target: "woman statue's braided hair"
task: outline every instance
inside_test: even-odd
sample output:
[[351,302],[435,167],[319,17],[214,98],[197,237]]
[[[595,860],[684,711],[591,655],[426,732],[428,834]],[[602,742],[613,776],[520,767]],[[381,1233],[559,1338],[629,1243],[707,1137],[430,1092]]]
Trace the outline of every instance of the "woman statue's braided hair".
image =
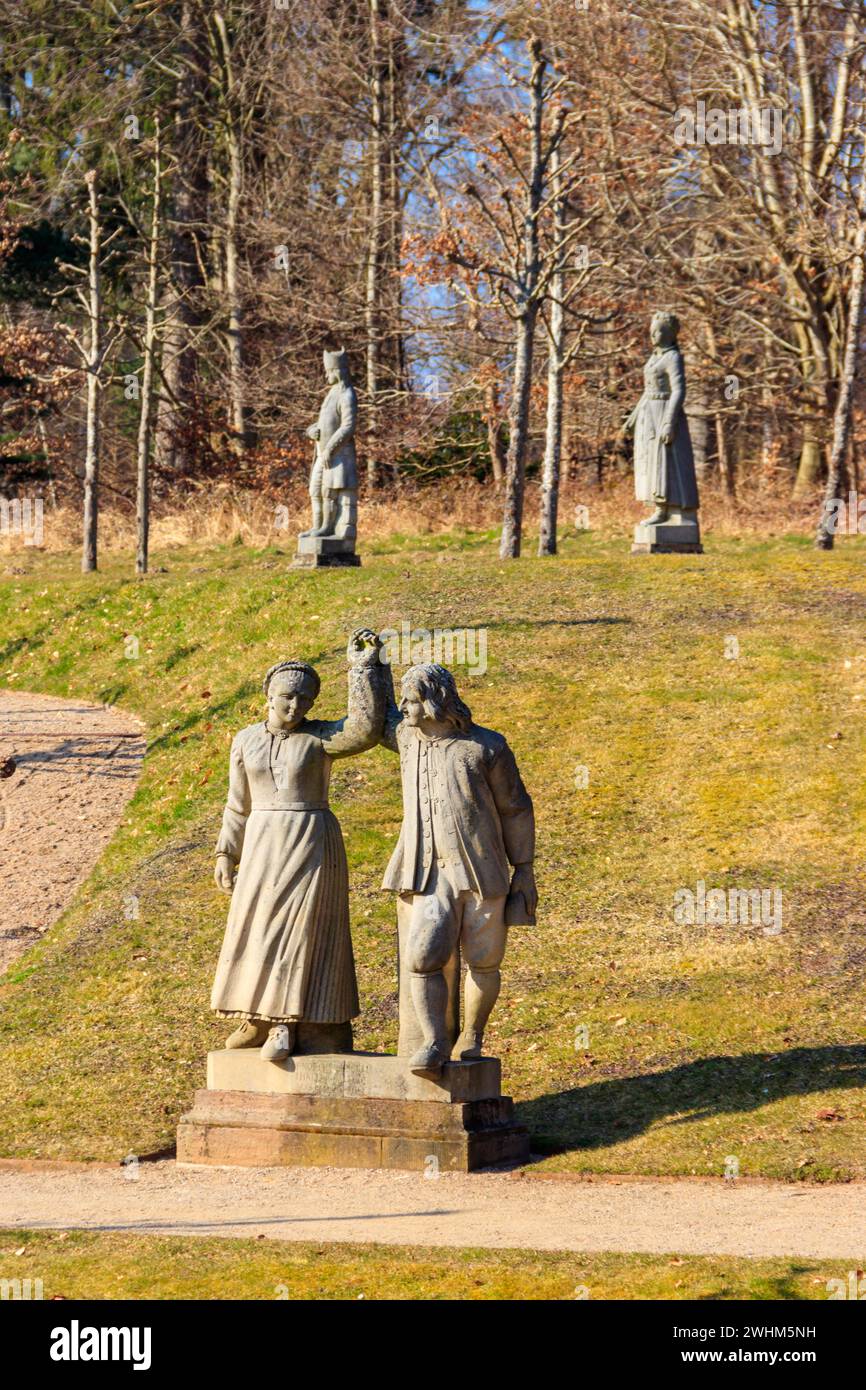
[[299,685],[308,682],[312,689],[313,699],[317,698],[320,690],[320,679],[318,674],[312,666],[302,661],[294,660],[285,660],[276,663],[269,668],[263,680],[263,691],[267,696],[272,679],[277,675],[286,672],[297,675]]

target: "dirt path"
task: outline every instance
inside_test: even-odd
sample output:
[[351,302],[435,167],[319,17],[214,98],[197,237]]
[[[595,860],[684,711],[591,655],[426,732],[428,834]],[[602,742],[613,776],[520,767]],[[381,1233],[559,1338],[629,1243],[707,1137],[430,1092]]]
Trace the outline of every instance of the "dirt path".
[[127,1170],[75,1164],[53,1170],[37,1165],[0,1163],[0,1227],[104,1230],[317,1241],[528,1249],[861,1259],[866,1250],[866,1184],[814,1187],[708,1181],[559,1180],[506,1174],[446,1175],[427,1180],[422,1174],[330,1169],[249,1169],[181,1168],[166,1160]]
[[132,716],[117,709],[21,692],[0,691],[0,773],[8,771],[11,757],[16,769],[0,780],[0,973],[47,929],[66,906],[79,883],[85,879],[110,838],[137,781],[145,746],[142,725]]

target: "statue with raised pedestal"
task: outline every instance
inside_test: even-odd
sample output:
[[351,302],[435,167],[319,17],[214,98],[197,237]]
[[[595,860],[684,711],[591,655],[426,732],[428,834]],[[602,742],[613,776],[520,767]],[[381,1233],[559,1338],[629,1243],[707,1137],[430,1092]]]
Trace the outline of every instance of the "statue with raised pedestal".
[[307,436],[316,442],[309,489],[312,507],[312,527],[299,535],[295,566],[303,568],[327,566],[357,566],[361,562],[355,551],[357,532],[357,493],[358,485],[355,438],[357,423],[357,397],[351,378],[347,353],[343,348],[334,352],[326,350],[322,356],[329,388],[317,420],[307,428]]
[[[533,807],[504,737],[474,724],[449,672],[438,666],[414,667],[405,675],[397,708],[389,666],[381,661],[379,639],[364,629],[350,643],[350,716],[335,724],[306,719],[319,679],[302,663],[281,663],[267,674],[269,719],[239,735],[232,748],[231,788],[218,849],[217,882],[228,890],[239,861],[233,901],[211,1002],[218,1013],[242,1020],[222,1050],[208,1053],[207,1082],[178,1126],[177,1157],[180,1164],[304,1165],[462,1171],[528,1159],[529,1139],[501,1088],[500,1062],[482,1052],[484,1028],[498,994],[508,926],[535,921]],[[326,806],[331,758],[355,753],[379,741],[401,754],[405,823],[384,884],[398,893],[400,1037],[397,1055],[354,1052],[350,1020],[359,1012],[348,920],[346,864],[338,825]],[[468,962],[464,1029],[458,1040],[460,949]]]
[[686,391],[684,361],[678,345],[679,322],[674,314],[661,310],[653,315],[650,328],[653,351],[644,368],[645,392],[623,426],[624,433],[634,435],[635,490],[637,499],[656,508],[651,515],[636,525],[632,553],[702,553],[698,515],[699,500],[692,445],[684,406]]

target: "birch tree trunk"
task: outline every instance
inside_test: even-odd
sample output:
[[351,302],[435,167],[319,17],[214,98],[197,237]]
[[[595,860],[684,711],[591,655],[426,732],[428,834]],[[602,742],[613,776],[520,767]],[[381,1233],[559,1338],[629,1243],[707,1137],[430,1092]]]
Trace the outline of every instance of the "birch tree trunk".
[[505,475],[506,451],[503,436],[502,423],[499,418],[499,414],[496,383],[491,381],[486,386],[484,396],[484,418],[487,431],[488,443],[494,486],[498,490]]
[[168,236],[165,311],[162,327],[161,377],[165,387],[158,400],[155,448],[159,463],[164,472],[186,474],[193,466],[184,432],[184,414],[194,410],[199,353],[195,339],[202,322],[208,216],[208,161],[204,127],[209,69],[207,30],[203,8],[192,0],[181,0],[176,64],[179,74],[167,142],[172,159],[170,206],[165,209]]
[[[718,410],[715,414],[715,426],[717,461],[723,494],[727,500],[733,501],[735,497],[735,488],[733,468],[724,417]],[[718,362],[717,342],[712,324],[708,319],[704,326],[707,351],[711,361]]]
[[565,287],[562,246],[564,214],[558,146],[550,154],[550,168],[554,224],[552,253],[555,266],[551,278],[551,299],[548,356],[546,433],[542,480],[538,556],[556,555],[559,486],[562,445],[563,409],[564,314],[563,300]]
[[141,403],[137,447],[137,473],[136,506],[137,540],[136,571],[139,575],[147,574],[148,565],[150,485],[150,455],[154,362],[156,338],[156,313],[158,293],[158,267],[161,209],[161,159],[159,118],[155,117],[155,132],[153,201],[148,260],[144,349],[141,389]]
[[100,452],[100,374],[102,347],[100,256],[101,235],[95,170],[90,170],[85,177],[89,202],[89,257],[88,274],[89,338],[86,362],[86,439],[84,485],[82,572],[88,573],[97,570],[98,498]]
[[382,27],[386,17],[386,0],[370,0],[371,88],[370,180],[369,235],[367,262],[365,310],[365,323],[367,336],[366,383],[368,413],[367,444],[367,476],[370,487],[375,487],[380,475],[379,401],[382,323],[381,301],[382,291],[383,224],[385,85],[387,58],[384,47]]
[[225,123],[229,158],[228,197],[225,225],[225,291],[228,307],[227,341],[229,364],[229,419],[233,453],[242,454],[247,446],[246,393],[244,375],[243,310],[239,276],[239,216],[243,178],[240,115],[237,108],[231,44],[223,15],[215,13],[214,20],[219,38],[223,62]]
[[851,433],[852,404],[857,377],[859,336],[861,331],[864,290],[864,257],[866,253],[866,207],[861,207],[861,217],[855,240],[848,308],[848,317],[842,373],[835,411],[833,437],[824,505],[816,536],[816,547],[825,550],[833,549],[834,533],[829,527],[828,504],[839,497],[842,472]]
[[538,219],[543,190],[543,167],[541,151],[543,104],[543,84],[546,65],[540,41],[534,38],[530,44],[532,67],[530,82],[530,180],[525,196],[523,227],[523,282],[520,290],[513,381],[509,420],[510,433],[508,450],[503,521],[499,558],[518,558],[520,554],[525,486],[525,475],[535,330],[538,308],[536,293],[540,272]]

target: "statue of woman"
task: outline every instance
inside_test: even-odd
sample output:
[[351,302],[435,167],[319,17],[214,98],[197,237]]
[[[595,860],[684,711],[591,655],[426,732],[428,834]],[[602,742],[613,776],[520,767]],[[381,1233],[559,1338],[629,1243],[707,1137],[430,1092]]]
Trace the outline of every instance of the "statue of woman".
[[655,505],[656,511],[642,522],[642,526],[662,524],[668,520],[671,512],[695,512],[699,504],[693,453],[688,424],[683,408],[686,394],[684,363],[678,344],[679,321],[673,313],[657,311],[651,320],[650,335],[654,350],[644,366],[645,392],[623,427],[626,434],[634,433],[635,489],[637,500]]
[[271,667],[264,679],[268,718],[237,733],[231,748],[229,792],[217,847],[216,884],[233,898],[210,1002],[217,1015],[243,1020],[226,1042],[226,1048],[262,1046],[262,1058],[279,1062],[295,1049],[298,1024],[344,1025],[349,1046],[327,1050],[351,1050],[351,1020],[360,1013],[349,921],[347,861],[339,824],[327,803],[332,760],[359,753],[377,744],[383,726],[385,699],[378,635],[362,628],[348,641],[349,695],[347,716],[338,722],[307,719],[321,684],[315,668],[301,661],[282,661]]

